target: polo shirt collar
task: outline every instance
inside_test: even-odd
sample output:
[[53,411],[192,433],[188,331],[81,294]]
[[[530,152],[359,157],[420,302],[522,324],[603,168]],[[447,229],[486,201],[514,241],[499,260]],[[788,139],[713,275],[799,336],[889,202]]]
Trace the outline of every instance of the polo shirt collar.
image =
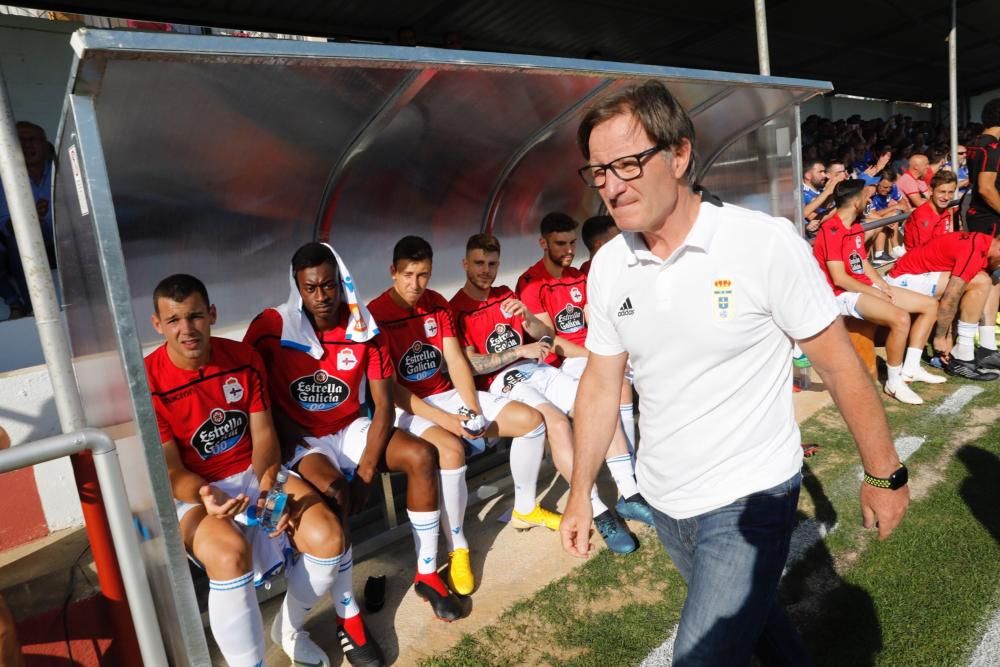
[[720,199],[706,190],[698,190],[702,196],[695,222],[685,239],[675,251],[666,259],[661,259],[653,254],[649,249],[641,233],[635,232],[622,232],[630,256],[628,265],[634,265],[641,262],[651,262],[659,264],[671,263],[684,251],[689,249],[700,251],[704,253],[708,252],[719,225],[718,212],[722,210],[722,203]]

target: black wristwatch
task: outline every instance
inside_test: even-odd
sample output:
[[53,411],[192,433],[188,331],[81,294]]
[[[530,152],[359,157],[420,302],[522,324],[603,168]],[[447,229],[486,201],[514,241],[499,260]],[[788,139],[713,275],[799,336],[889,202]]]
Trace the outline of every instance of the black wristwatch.
[[887,478],[882,478],[873,476],[866,472],[864,474],[864,482],[872,486],[885,489],[896,490],[906,485],[908,481],[908,471],[905,465],[900,464],[899,468]]

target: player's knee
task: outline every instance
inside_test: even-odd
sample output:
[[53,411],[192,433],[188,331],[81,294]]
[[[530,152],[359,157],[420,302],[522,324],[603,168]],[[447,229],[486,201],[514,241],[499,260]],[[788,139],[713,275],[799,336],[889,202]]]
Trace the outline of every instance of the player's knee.
[[990,289],[992,285],[991,279],[983,272],[978,272],[972,279],[969,284],[970,289],[983,290]]
[[317,557],[328,558],[343,553],[345,546],[344,534],[340,522],[332,512],[327,511],[320,513],[313,513],[295,529],[295,536],[297,547],[301,550]]
[[226,580],[236,578],[250,571],[252,561],[250,544],[241,536],[234,533],[212,541],[197,553],[196,557],[203,563],[210,578],[221,580]]
[[908,332],[911,322],[910,314],[902,309],[896,309],[892,316],[889,327],[895,331],[900,331],[904,333]]
[[419,476],[424,477],[433,475],[439,466],[439,459],[437,450],[431,444],[421,441],[417,441],[409,449],[405,462],[405,471],[408,476]]

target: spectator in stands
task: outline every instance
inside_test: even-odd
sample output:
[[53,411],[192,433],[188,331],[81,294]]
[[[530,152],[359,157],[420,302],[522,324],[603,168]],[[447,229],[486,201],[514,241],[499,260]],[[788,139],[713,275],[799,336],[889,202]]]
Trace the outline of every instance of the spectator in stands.
[[[870,210],[866,214],[866,219],[874,220],[904,213],[911,210],[908,200],[900,193],[896,184],[898,177],[896,173],[887,167],[880,172],[874,193],[870,199]],[[897,222],[878,229],[874,237],[874,250],[872,264],[877,267],[894,260],[895,257],[902,254],[899,226]]]
[[[643,405],[639,484],[653,508],[658,535],[688,586],[672,654],[675,665],[745,665],[756,651],[765,664],[809,665],[805,648],[783,610],[776,590],[786,561],[800,485],[801,448],[791,405],[791,356],[793,336],[821,374],[855,434],[870,475],[898,475],[882,489],[866,484],[862,492],[866,526],[878,519],[884,537],[894,529],[909,502],[901,468],[869,378],[851,348],[828,290],[809,264],[808,248],[787,225],[764,214],[729,206],[692,182],[694,129],[689,116],[660,82],[650,82],[620,91],[592,106],[581,121],[577,136],[586,164],[579,173],[595,189],[622,231],[595,258],[588,285],[591,328],[586,341],[591,355],[577,398],[574,477],[561,530],[564,549],[581,558],[590,554],[591,509],[588,495],[618,419],[613,390],[632,356]],[[670,329],[670,344],[664,344],[664,323],[684,322]]]
[[832,197],[835,186],[847,177],[846,170],[843,164],[839,162],[832,162],[827,166],[818,160],[805,168],[802,181],[803,215],[806,225],[806,238],[813,238],[818,230],[823,218],[832,208]]
[[905,249],[908,252],[927,244],[932,239],[947,233],[954,231],[953,218],[954,209],[949,206],[955,195],[957,184],[957,177],[952,171],[942,170],[932,177],[930,199],[915,209],[905,223],[904,230]]
[[[933,342],[934,348],[944,363],[944,370],[951,375],[974,380],[994,380],[1000,377],[1000,353],[985,346],[988,341],[995,341],[995,327],[977,326],[990,291],[991,281],[987,273],[1000,268],[1000,239],[976,232],[952,232],[932,239],[926,244],[905,254],[888,273],[887,282],[898,287],[905,287],[922,294],[936,297],[940,301]],[[957,342],[953,341],[952,331],[957,313]],[[974,340],[978,332],[981,346],[974,348]]]
[[897,184],[898,188],[907,198],[912,207],[920,206],[926,201],[930,188],[924,178],[929,166],[928,156],[920,153],[915,153],[909,159],[908,168],[899,178]]
[[949,161],[945,166],[949,169],[955,171],[958,180],[957,187],[957,194],[960,198],[969,189],[969,172],[967,162],[967,147],[959,143],[956,148],[958,168],[954,169]]
[[581,229],[581,237],[584,244],[588,248],[589,258],[580,266],[580,272],[587,276],[593,257],[600,248],[620,233],[611,216],[604,215],[591,217],[584,222]]
[[[968,231],[987,233],[992,236],[1000,236],[1000,159],[1000,98],[995,98],[985,103],[982,114],[982,133],[967,145],[970,185],[970,200],[965,220]],[[1000,283],[992,286],[980,326],[993,328],[996,324],[1000,300]],[[996,349],[995,334],[980,332],[981,345]]]
[[[52,149],[43,128],[33,123],[20,120],[16,127],[29,178],[50,267],[55,267],[55,252],[52,222],[52,212],[50,203],[54,162]],[[0,270],[0,294],[10,309],[10,317],[15,318],[30,312],[30,302],[24,273],[11,220],[11,215],[5,194],[0,187],[0,259],[4,260]]]
[[[935,320],[938,305],[934,299],[899,287],[891,288],[865,258],[864,241],[865,232],[857,221],[865,207],[865,183],[859,179],[851,179],[838,185],[835,191],[836,213],[825,221],[813,247],[814,255],[836,297],[842,315],[862,319],[890,329],[886,349],[887,378],[884,388],[885,393],[904,403],[917,405],[924,402],[908,385],[914,382],[943,383],[945,378],[929,373],[920,366],[922,350]],[[911,314],[916,316],[911,324]]]

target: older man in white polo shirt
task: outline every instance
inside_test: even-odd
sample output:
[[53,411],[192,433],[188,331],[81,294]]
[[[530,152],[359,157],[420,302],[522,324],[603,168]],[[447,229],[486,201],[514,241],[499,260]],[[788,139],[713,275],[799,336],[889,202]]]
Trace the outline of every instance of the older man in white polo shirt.
[[745,665],[755,653],[767,664],[809,665],[805,648],[777,600],[777,588],[788,551],[798,497],[802,454],[791,398],[791,342],[796,340],[819,372],[855,436],[866,475],[860,494],[864,523],[886,537],[900,521],[909,501],[905,470],[894,450],[880,398],[850,343],[827,284],[788,221],[726,204],[692,185],[694,128],[686,113],[661,84],[649,82],[614,94],[587,111],[577,135],[587,164],[579,172],[587,184],[597,189],[622,232],[595,257],[588,282],[590,330],[586,343],[591,355],[576,398],[576,456],[571,491],[561,530],[565,550],[582,557],[590,553],[590,508],[588,496],[615,426],[617,393],[607,391],[623,373],[627,356],[633,366],[641,411],[637,473],[640,489],[654,510],[658,535],[689,586],[674,648],[674,665]]

